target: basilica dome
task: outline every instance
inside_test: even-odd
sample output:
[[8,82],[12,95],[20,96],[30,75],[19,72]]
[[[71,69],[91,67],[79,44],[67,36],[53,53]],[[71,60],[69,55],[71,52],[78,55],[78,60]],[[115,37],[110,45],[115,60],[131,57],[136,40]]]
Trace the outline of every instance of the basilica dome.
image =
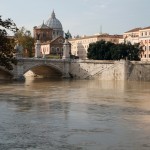
[[62,30],[62,25],[60,21],[56,18],[54,11],[53,11],[50,18],[47,20],[46,25],[51,28],[53,29],[57,29]]

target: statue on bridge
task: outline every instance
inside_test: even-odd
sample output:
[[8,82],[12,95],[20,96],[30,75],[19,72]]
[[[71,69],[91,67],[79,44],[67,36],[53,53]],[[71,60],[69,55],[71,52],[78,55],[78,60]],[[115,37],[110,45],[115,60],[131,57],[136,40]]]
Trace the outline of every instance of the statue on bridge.
[[69,29],[67,33],[65,33],[65,39],[72,39],[72,36],[70,32],[69,33]]
[[19,45],[19,43],[17,43],[14,48],[16,51],[16,56],[18,57],[22,57],[23,53],[23,49],[22,45]]
[[69,34],[67,33],[65,33],[65,39],[69,39]]
[[69,34],[67,33],[65,33],[65,41],[63,45],[63,54],[62,59],[70,59],[71,46],[68,40],[69,38]]

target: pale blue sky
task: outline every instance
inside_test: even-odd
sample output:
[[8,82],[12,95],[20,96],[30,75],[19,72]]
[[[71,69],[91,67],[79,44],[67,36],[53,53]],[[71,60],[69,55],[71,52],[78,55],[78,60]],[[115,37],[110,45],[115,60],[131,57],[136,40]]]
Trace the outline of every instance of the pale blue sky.
[[0,0],[0,14],[4,18],[10,18],[16,23],[19,28],[23,26],[27,29],[31,31],[33,30],[33,27],[42,24],[43,20],[46,21],[50,17],[53,10],[54,9],[56,16],[61,22],[63,26],[64,32],[70,31],[72,35],[92,35],[96,33],[100,32],[100,26],[102,26],[102,31],[106,33],[113,34],[122,34],[124,32],[136,27],[143,27],[150,26],[150,0],[8,0]]

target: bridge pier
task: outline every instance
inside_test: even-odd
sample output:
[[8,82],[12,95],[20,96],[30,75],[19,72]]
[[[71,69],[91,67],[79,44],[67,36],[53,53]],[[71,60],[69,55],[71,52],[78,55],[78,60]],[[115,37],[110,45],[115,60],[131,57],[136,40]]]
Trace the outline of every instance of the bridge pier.
[[63,76],[61,77],[66,78],[70,78],[69,69],[70,71],[70,63],[68,59],[68,61],[66,60],[67,61],[64,60],[63,72]]
[[15,66],[14,67],[14,75],[13,80],[18,81],[25,81],[24,73],[23,62],[17,62],[19,63]]
[[12,80],[17,81],[25,81],[25,77],[23,75],[19,75],[12,78],[14,79]]

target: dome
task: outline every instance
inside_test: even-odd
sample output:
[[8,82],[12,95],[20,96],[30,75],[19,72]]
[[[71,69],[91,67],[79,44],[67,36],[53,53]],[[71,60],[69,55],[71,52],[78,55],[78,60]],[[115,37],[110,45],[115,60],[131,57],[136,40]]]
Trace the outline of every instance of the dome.
[[54,11],[53,11],[50,18],[47,20],[46,25],[53,29],[58,29],[62,30],[62,25],[60,21],[55,17],[55,15]]

